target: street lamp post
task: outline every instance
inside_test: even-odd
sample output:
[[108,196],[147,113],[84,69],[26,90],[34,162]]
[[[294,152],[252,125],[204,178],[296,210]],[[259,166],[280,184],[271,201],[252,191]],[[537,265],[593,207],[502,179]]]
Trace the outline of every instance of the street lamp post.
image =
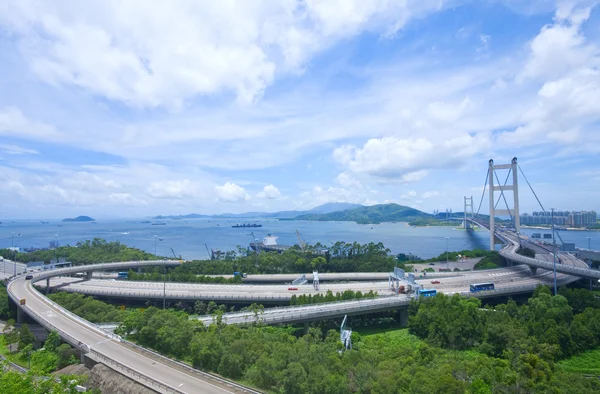
[[[591,251],[591,237],[586,237],[588,241],[588,251]],[[591,254],[590,257],[589,256],[588,261],[589,269],[592,269],[591,258]],[[591,278],[589,283],[590,285],[590,291],[592,291],[593,287],[592,279]]]
[[449,237],[445,237],[446,241],[446,257],[447,269],[449,269],[448,251],[448,243]]
[[557,288],[556,267],[556,248],[555,235],[554,214],[554,208],[551,208],[551,216],[552,228],[553,250],[553,263],[554,285],[554,295],[557,295]]

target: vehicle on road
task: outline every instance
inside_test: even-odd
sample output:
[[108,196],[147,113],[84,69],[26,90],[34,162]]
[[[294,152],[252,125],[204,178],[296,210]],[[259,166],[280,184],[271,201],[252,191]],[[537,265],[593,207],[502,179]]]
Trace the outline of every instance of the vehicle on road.
[[432,262],[428,264],[433,266],[436,264]]
[[33,279],[33,275],[26,275],[25,279],[28,280],[29,280]]
[[419,290],[419,295],[426,297],[432,297],[436,295],[437,294],[437,290],[435,289],[421,289],[423,290]]
[[247,276],[247,274],[246,273],[238,272],[237,271],[232,274],[235,276],[241,276],[242,278],[246,278]]
[[470,292],[487,291],[496,289],[495,288],[494,283],[488,282],[489,283],[471,284],[470,287]]
[[431,281],[431,284],[440,284],[440,281],[438,280],[435,280]]
[[288,290],[295,291],[299,290],[298,289],[297,287],[288,287]]
[[128,272],[118,272],[118,279],[128,279]]

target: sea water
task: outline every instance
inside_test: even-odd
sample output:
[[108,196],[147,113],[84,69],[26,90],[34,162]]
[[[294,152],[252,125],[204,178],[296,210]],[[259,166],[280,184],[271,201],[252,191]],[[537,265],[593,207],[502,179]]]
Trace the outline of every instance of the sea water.
[[[214,219],[164,220],[165,225],[153,225],[149,223],[141,223],[144,219],[134,220],[100,220],[96,223],[86,222],[63,223],[56,221],[5,221],[0,227],[0,248],[13,246],[22,248],[35,247],[48,247],[50,242],[56,241],[61,245],[74,245],[78,242],[98,238],[115,241],[153,253],[163,256],[174,256],[171,247],[177,256],[181,255],[185,259],[204,259],[208,257],[207,249],[236,250],[238,245],[245,248],[257,239],[261,241],[264,236],[271,234],[278,236],[278,244],[287,245],[298,244],[297,229],[306,243],[313,245],[319,242],[327,247],[338,241],[362,243],[381,242],[394,253],[410,253],[422,258],[430,258],[449,251],[489,247],[489,234],[487,230],[468,231],[453,227],[412,227],[403,222],[365,225],[348,222],[328,222],[263,219],[245,221],[238,219]],[[591,249],[600,250],[600,233],[592,231],[560,231],[564,242],[573,242],[580,248],[588,248],[587,237],[591,237]],[[261,228],[231,228],[236,224],[245,222],[262,224]],[[522,233],[544,232],[543,230],[523,229]]]

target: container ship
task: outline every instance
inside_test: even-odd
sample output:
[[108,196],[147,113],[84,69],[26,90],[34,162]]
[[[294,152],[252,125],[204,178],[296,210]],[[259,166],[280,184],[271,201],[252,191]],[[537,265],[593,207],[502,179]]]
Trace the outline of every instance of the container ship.
[[257,228],[262,227],[262,224],[237,224],[230,227],[234,228]]

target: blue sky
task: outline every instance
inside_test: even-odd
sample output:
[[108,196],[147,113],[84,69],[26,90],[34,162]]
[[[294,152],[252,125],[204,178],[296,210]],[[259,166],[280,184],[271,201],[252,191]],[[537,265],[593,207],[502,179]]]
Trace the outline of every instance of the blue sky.
[[[176,1],[149,7],[138,1],[41,2],[0,0],[0,181],[3,185],[0,218],[46,218],[85,214],[98,217],[132,217],[157,214],[212,213],[306,209],[332,200],[369,204],[394,202],[431,212],[435,209],[462,211],[463,196],[473,195],[478,204],[489,158],[501,164],[516,156],[546,208],[569,210],[600,210],[600,8],[595,1],[458,1],[428,0],[399,2],[390,0]],[[522,212],[539,209],[523,181],[520,194]]]

